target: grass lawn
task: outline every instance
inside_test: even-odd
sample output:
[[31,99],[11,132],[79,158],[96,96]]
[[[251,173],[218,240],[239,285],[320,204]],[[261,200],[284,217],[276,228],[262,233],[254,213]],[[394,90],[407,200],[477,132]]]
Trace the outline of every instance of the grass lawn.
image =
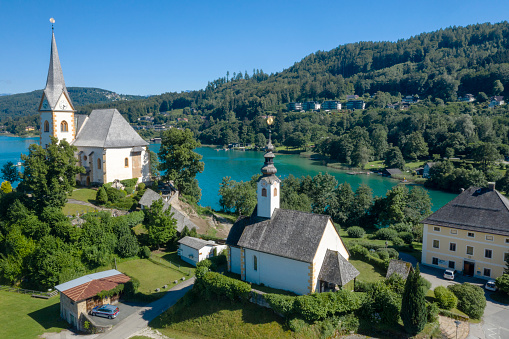
[[368,263],[360,260],[356,260],[350,259],[349,261],[360,273],[356,279],[365,282],[372,282],[386,278],[385,277],[385,272],[383,272],[379,269]]
[[200,298],[189,305],[184,305],[182,300],[174,306],[150,323],[151,327],[171,338],[181,339],[186,338],[203,338],[207,337],[218,338],[312,338],[317,337],[317,333],[294,333],[285,328],[284,320],[269,310],[250,303],[233,303],[229,301],[208,301]]
[[381,160],[377,161],[368,162],[364,167],[365,170],[381,169],[385,167],[383,161]]
[[78,213],[82,214],[83,213],[93,212],[97,210],[96,209],[92,207],[83,205],[69,203],[65,203],[67,204],[63,207],[62,212],[66,215],[77,215]]
[[116,268],[121,272],[134,277],[140,281],[139,291],[146,295],[155,293],[156,288],[163,290],[162,287],[167,284],[169,289],[174,286],[173,281],[177,280],[180,282],[182,277],[188,278],[191,277],[167,266],[161,264],[157,264],[147,259],[137,259],[119,263]]
[[0,291],[0,338],[14,338],[19,339],[28,338],[33,339],[46,332],[58,332],[68,327],[68,323],[60,319],[60,314],[59,297],[56,296],[50,299],[45,299],[33,298],[29,295],[16,293],[12,292]]
[[69,198],[86,202],[94,203],[96,197],[97,191],[96,191],[92,189],[85,188],[81,189],[77,189],[73,191]]

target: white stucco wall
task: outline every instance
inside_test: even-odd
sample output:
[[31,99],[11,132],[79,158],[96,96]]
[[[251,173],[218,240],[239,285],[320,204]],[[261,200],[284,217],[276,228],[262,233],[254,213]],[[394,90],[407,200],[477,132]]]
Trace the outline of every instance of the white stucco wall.
[[[263,180],[258,182],[257,187],[257,216],[262,217],[270,218],[275,208],[280,208],[280,183],[276,181],[271,184],[267,184]],[[267,197],[262,196],[262,190],[263,188],[267,189]],[[274,195],[274,190],[275,188],[278,194]],[[263,184],[266,184],[264,187]]]
[[318,276],[324,260],[327,249],[338,251],[347,261],[349,258],[349,254],[342,241],[334,226],[330,220],[329,220],[325,229],[313,261],[314,270],[313,273],[313,279],[315,288],[319,287]]
[[[97,147],[77,147],[78,151],[77,153],[80,158],[82,166],[88,168],[93,167],[92,172],[92,177],[90,178],[91,182],[103,183],[104,164],[103,159],[103,152],[104,152],[103,148]],[[101,168],[99,169],[97,165],[97,159],[100,159],[101,163]],[[92,156],[90,154],[93,152]],[[84,159],[86,155],[86,160]]]
[[240,250],[238,247],[234,247],[230,246],[229,249],[230,255],[229,260],[230,258],[230,271],[237,274],[241,274],[241,257]]
[[[55,127],[54,134],[58,140],[66,140],[71,143],[74,139],[73,131],[74,132],[74,112],[54,112],[55,118],[53,126]],[[64,119],[67,123],[68,128],[66,132],[61,132],[61,124]]]
[[199,252],[195,249],[182,244],[179,244],[179,255],[181,259],[195,266],[198,261],[199,256]]
[[[126,148],[106,148],[106,182],[112,182],[116,179],[122,180],[127,179],[131,179],[133,174],[132,172],[133,160],[131,155],[132,147]],[[142,170],[141,177],[139,177],[139,181],[145,182],[150,180],[150,164],[149,160],[150,156],[144,149],[141,153],[141,158]],[[124,166],[126,157],[130,160],[127,167]]]
[[[246,281],[258,284],[262,283],[267,286],[280,289],[291,291],[297,294],[305,294],[309,293],[309,288],[308,277],[310,263],[303,262],[260,252],[246,249]],[[257,255],[257,271],[254,271],[254,256]],[[239,253],[239,265],[240,263],[240,251]]]

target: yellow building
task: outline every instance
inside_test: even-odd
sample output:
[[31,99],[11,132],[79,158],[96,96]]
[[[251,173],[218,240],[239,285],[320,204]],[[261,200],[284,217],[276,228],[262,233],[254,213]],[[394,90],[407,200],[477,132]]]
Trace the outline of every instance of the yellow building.
[[464,191],[446,205],[421,222],[424,224],[423,231],[422,264],[443,269],[455,269],[466,275],[487,279],[494,279],[502,275],[506,265],[505,261],[509,256],[509,200],[495,189],[495,183],[489,183],[489,188],[472,187]]

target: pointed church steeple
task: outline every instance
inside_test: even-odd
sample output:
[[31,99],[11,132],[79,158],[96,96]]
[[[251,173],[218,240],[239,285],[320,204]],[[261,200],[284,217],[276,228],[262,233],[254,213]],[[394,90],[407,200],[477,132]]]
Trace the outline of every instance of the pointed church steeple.
[[[258,180],[257,187],[257,213],[258,217],[271,218],[272,215],[275,209],[280,207],[280,179],[276,176],[277,170],[274,164],[274,160],[275,156],[273,152],[274,148],[271,141],[271,132],[269,128],[269,139],[266,148],[266,152],[264,156],[265,160],[264,166],[261,169],[263,176]],[[272,123],[271,116],[268,121],[269,125]]]
[[[74,116],[74,109],[68,92],[66,87],[60,62],[54,33],[52,28],[52,34],[50,60],[46,84],[39,106],[39,110],[41,117],[41,130],[40,145],[46,147],[51,141],[51,137],[55,137],[60,140],[65,139],[69,142],[73,141],[76,135]],[[50,22],[54,23],[54,19],[50,19]]]

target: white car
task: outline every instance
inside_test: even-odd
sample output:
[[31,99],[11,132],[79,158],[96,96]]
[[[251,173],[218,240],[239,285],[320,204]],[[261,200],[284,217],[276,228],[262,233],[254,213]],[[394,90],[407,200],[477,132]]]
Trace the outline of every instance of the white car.
[[489,280],[485,285],[485,289],[491,291],[496,291],[497,289],[495,282],[495,280]]
[[448,270],[450,269],[446,270],[445,270],[444,274],[444,278],[450,280],[454,280],[455,276],[455,271],[453,270]]

